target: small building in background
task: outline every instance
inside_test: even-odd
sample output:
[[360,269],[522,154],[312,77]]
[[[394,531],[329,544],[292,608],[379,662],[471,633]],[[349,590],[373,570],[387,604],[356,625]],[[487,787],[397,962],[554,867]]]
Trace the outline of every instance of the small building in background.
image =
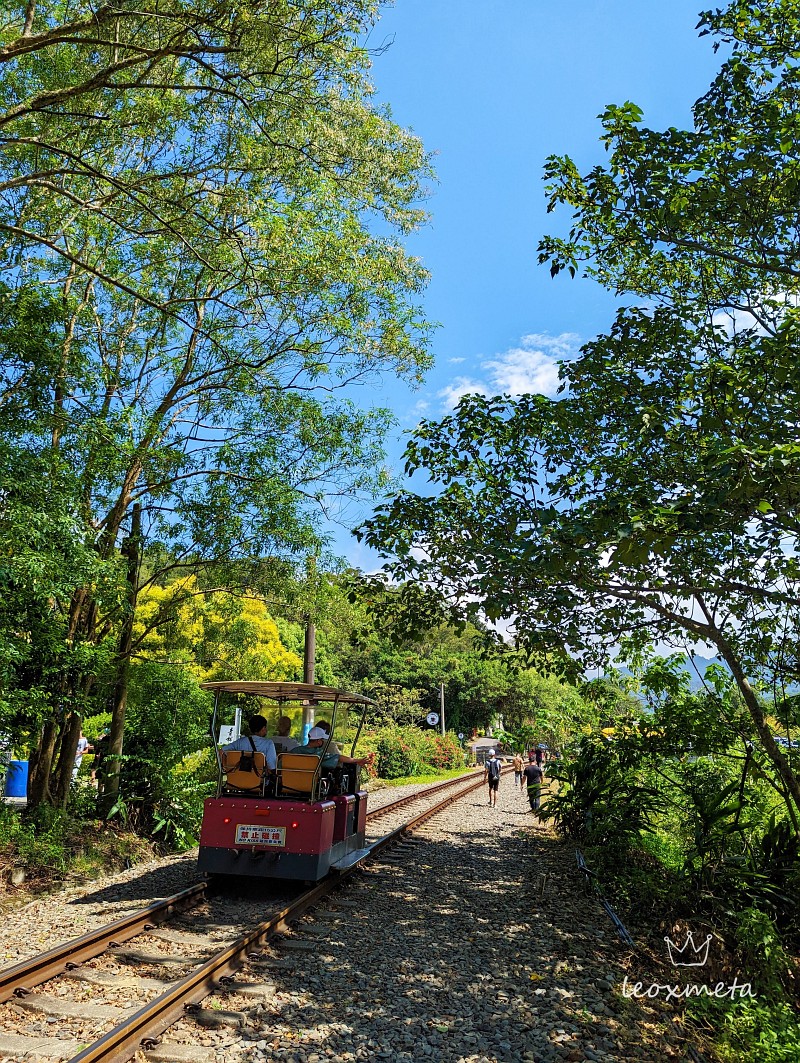
[[488,758],[488,753],[490,749],[494,749],[498,755],[504,756],[508,755],[502,744],[495,738],[484,736],[470,741],[469,746],[476,763],[481,767]]

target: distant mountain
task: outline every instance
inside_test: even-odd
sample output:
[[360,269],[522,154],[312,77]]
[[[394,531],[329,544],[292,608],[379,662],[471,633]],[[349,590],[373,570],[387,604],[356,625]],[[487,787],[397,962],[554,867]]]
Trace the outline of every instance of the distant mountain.
[[685,669],[691,676],[691,688],[694,692],[703,688],[703,679],[707,667],[713,664],[721,667],[726,671],[730,671],[726,663],[717,657],[706,658],[696,654],[694,657],[687,661]]
[[[690,676],[690,689],[693,691],[699,691],[704,689],[703,679],[707,668],[711,665],[717,665],[729,672],[728,666],[720,659],[716,657],[706,658],[700,655],[695,655],[691,658],[687,658],[683,670]],[[629,669],[622,667],[617,670],[624,675],[632,675]]]

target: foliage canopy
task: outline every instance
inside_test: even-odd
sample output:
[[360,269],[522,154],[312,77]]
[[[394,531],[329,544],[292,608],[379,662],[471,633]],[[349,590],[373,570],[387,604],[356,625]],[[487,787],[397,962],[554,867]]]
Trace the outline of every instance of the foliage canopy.
[[393,556],[394,575],[443,589],[459,613],[511,619],[527,644],[557,654],[562,647],[585,664],[601,663],[615,644],[631,653],[655,642],[709,644],[729,666],[749,711],[753,736],[763,746],[798,830],[800,787],[769,726],[753,686],[765,682],[780,696],[784,683],[797,681],[800,589],[797,559],[797,413],[800,383],[797,257],[800,226],[796,124],[800,113],[800,15],[795,4],[780,0],[755,7],[739,1],[702,17],[701,25],[730,51],[708,94],[695,104],[693,130],[654,131],[643,126],[641,111],[631,103],[609,107],[601,117],[608,161],[583,176],[569,157],[551,157],[545,166],[550,208],[567,205],[574,214],[569,236],[542,240],[540,255],[554,273],[582,270],[625,298],[609,331],[584,346],[577,360],[561,365],[561,398],[467,396],[442,423],[423,422],[407,449],[407,470],[424,472],[441,489],[434,498],[406,491],[379,511],[366,529],[367,542]]

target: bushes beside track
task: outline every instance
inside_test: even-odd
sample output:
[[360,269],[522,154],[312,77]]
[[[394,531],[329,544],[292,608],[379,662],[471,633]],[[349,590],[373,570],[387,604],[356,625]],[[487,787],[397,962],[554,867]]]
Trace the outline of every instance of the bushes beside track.
[[465,764],[465,753],[454,734],[441,735],[433,731],[424,731],[414,726],[381,729],[362,736],[359,743],[358,754],[362,756],[372,754],[368,768],[370,775],[387,780],[428,774],[462,768]]
[[56,888],[65,882],[89,881],[99,876],[128,868],[141,861],[151,859],[159,853],[152,842],[116,825],[85,818],[45,806],[29,811],[22,811],[0,803],[0,908],[7,899]]

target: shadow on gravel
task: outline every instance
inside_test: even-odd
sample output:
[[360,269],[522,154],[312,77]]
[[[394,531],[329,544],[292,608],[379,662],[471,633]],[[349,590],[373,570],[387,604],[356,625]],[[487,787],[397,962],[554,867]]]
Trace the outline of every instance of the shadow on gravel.
[[118,901],[154,901],[189,887],[200,880],[201,876],[197,869],[196,855],[167,865],[147,870],[125,882],[113,882],[68,901],[73,905]]
[[[501,833],[488,808],[479,827],[439,821],[440,840],[415,840],[406,865],[376,865],[380,870],[362,872],[343,894],[359,908],[344,907],[337,922],[318,921],[324,932],[305,935],[315,948],[301,953],[276,945],[277,957],[265,976],[276,987],[268,1027],[279,1021],[291,1031],[304,1031],[303,1045],[293,1045],[265,1031],[267,1042],[287,1060],[297,1063],[315,1051],[321,1059],[372,1059],[456,1061],[487,1059],[501,1063],[641,1060],[653,1063],[676,1059],[648,1039],[641,1045],[643,1014],[631,1019],[612,987],[622,981],[623,967],[615,936],[593,898],[584,895],[570,868],[571,851],[556,839],[538,830],[513,837]],[[514,821],[526,814],[512,808],[496,813]],[[304,938],[304,925],[299,924],[293,936]]]
[[[166,866],[145,871],[126,882],[111,883],[94,891],[68,901],[73,905],[116,902],[154,902],[192,886],[204,878],[197,868],[196,855]],[[287,903],[304,888],[303,884],[280,880],[271,880],[240,876],[216,876],[209,884],[209,896],[214,897],[219,895],[237,900],[256,901],[263,899],[266,913],[275,902]]]

